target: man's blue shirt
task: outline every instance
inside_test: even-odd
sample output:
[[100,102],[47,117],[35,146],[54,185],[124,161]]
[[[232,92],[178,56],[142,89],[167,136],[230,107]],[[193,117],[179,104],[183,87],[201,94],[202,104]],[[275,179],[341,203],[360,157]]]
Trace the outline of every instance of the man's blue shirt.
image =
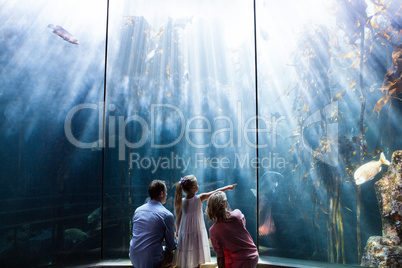
[[164,239],[166,242],[166,250],[173,250],[177,247],[174,238],[174,219],[173,214],[169,211],[158,201],[150,200],[149,202],[136,209],[133,218],[133,236],[130,243],[130,258],[132,263],[135,268],[148,268],[153,267],[163,261],[164,257],[162,243]]

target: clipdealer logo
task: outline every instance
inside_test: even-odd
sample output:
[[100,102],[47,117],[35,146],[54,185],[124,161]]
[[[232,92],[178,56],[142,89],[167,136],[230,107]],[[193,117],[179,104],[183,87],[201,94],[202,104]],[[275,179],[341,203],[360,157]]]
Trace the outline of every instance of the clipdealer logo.
[[[137,149],[147,145],[153,148],[170,148],[184,140],[190,148],[203,149],[210,147],[221,148],[240,148],[244,146],[251,148],[275,148],[277,144],[278,123],[286,119],[286,116],[251,116],[243,121],[242,102],[238,101],[233,115],[234,121],[230,116],[222,115],[211,118],[201,115],[197,115],[190,117],[185,117],[184,113],[176,106],[168,104],[151,104],[149,121],[136,114],[127,117],[112,115],[116,108],[114,104],[107,105],[107,126],[103,126],[104,103],[95,104],[91,103],[80,104],[72,108],[67,115],[64,124],[65,134],[70,143],[79,148],[86,149],[117,148],[120,162],[126,160],[127,149]],[[180,163],[186,169],[190,164],[197,165],[208,165],[212,168],[228,168],[230,159],[226,157],[219,158],[202,156],[194,150],[194,155],[184,158],[176,155],[169,158],[154,159],[140,155],[136,152],[130,152],[129,157],[130,164],[142,168],[172,168],[175,163]],[[83,110],[90,110],[97,113],[98,119],[98,139],[91,142],[83,142],[74,136],[72,129],[74,117]],[[232,162],[232,167],[242,167],[263,165],[267,166],[273,163],[277,165],[284,165],[285,160],[278,155],[269,153],[266,157],[259,159],[252,158],[249,153],[244,154],[236,153]],[[171,122],[176,122],[175,136],[170,140],[163,143],[158,138],[162,116],[171,118]],[[126,136],[126,130],[131,122],[137,124],[136,130],[140,133],[136,142],[129,141]],[[266,143],[257,145],[252,141],[256,134],[267,136],[270,144]],[[107,144],[103,139],[105,129],[108,129]],[[255,120],[259,120],[259,129],[255,129]]]

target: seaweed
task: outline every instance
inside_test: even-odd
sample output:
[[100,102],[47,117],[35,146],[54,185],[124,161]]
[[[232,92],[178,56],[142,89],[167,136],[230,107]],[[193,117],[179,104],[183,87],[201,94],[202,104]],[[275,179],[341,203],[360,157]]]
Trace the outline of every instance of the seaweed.
[[[363,0],[342,0],[331,2],[329,7],[336,20],[336,28],[329,30],[322,26],[307,28],[301,33],[294,59],[294,64],[289,65],[296,68],[298,76],[289,84],[283,95],[288,95],[292,91],[295,97],[292,109],[294,115],[298,122],[297,132],[308,137],[303,142],[307,142],[312,149],[312,159],[299,159],[297,164],[292,165],[293,171],[301,168],[303,162],[308,171],[302,170],[298,173],[308,174],[302,178],[305,183],[318,184],[326,194],[316,201],[316,195],[312,200],[315,204],[319,202],[328,205],[327,234],[327,257],[330,262],[346,263],[341,195],[343,186],[352,181],[347,178],[352,177],[354,168],[362,164],[366,155],[372,155],[368,151],[366,133],[368,129],[365,120],[373,98],[377,96],[378,90],[367,96],[376,89],[376,77],[372,75],[368,76],[371,70],[373,74],[382,73],[377,70],[381,57],[385,58],[390,53],[382,48],[394,48],[399,41],[401,29],[398,28],[397,17],[401,8],[397,1],[371,1],[375,9],[373,14],[368,14],[367,3]],[[325,116],[325,106],[331,103],[337,103],[338,114],[334,115],[332,120],[343,120],[346,131],[352,120],[343,118],[341,111],[341,105],[348,107],[350,101],[360,101],[359,117],[352,129],[357,129],[356,133],[341,133],[337,141],[331,141],[324,131],[333,121]],[[361,217],[361,188],[353,184],[356,196],[356,227],[355,232],[357,243],[357,260],[360,264],[362,252],[360,223]],[[338,160],[341,166],[337,169],[333,166],[323,157],[335,145],[338,149]],[[398,86],[399,81],[394,81],[388,85],[394,88],[384,97],[380,97],[379,103],[383,105],[402,91]],[[306,119],[319,110],[320,122],[309,126],[308,135],[304,135]],[[295,144],[293,151],[300,158],[303,154],[304,147]],[[377,105],[374,111],[380,112],[381,108]],[[342,146],[347,146],[347,150],[342,150]],[[377,148],[372,154],[381,150]],[[381,69],[387,69],[380,65]],[[323,170],[320,166],[326,166]]]

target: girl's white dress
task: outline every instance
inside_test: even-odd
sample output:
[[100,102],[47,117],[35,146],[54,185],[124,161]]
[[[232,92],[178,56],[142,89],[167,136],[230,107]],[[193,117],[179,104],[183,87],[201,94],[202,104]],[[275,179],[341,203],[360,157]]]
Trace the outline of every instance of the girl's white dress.
[[204,215],[202,211],[202,203],[199,196],[197,195],[190,199],[182,198],[182,213],[178,238],[178,246],[174,254],[173,265],[183,268],[192,268],[204,263],[211,261],[209,242],[204,220]]

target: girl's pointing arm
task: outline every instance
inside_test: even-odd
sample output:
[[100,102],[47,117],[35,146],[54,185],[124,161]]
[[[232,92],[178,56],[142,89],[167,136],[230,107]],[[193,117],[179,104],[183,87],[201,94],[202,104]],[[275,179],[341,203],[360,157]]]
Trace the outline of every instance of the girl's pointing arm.
[[235,184],[229,185],[226,186],[215,190],[207,193],[204,193],[200,194],[200,198],[201,202],[203,202],[209,198],[213,193],[220,191],[224,192],[228,190],[233,190],[237,184],[236,182]]

